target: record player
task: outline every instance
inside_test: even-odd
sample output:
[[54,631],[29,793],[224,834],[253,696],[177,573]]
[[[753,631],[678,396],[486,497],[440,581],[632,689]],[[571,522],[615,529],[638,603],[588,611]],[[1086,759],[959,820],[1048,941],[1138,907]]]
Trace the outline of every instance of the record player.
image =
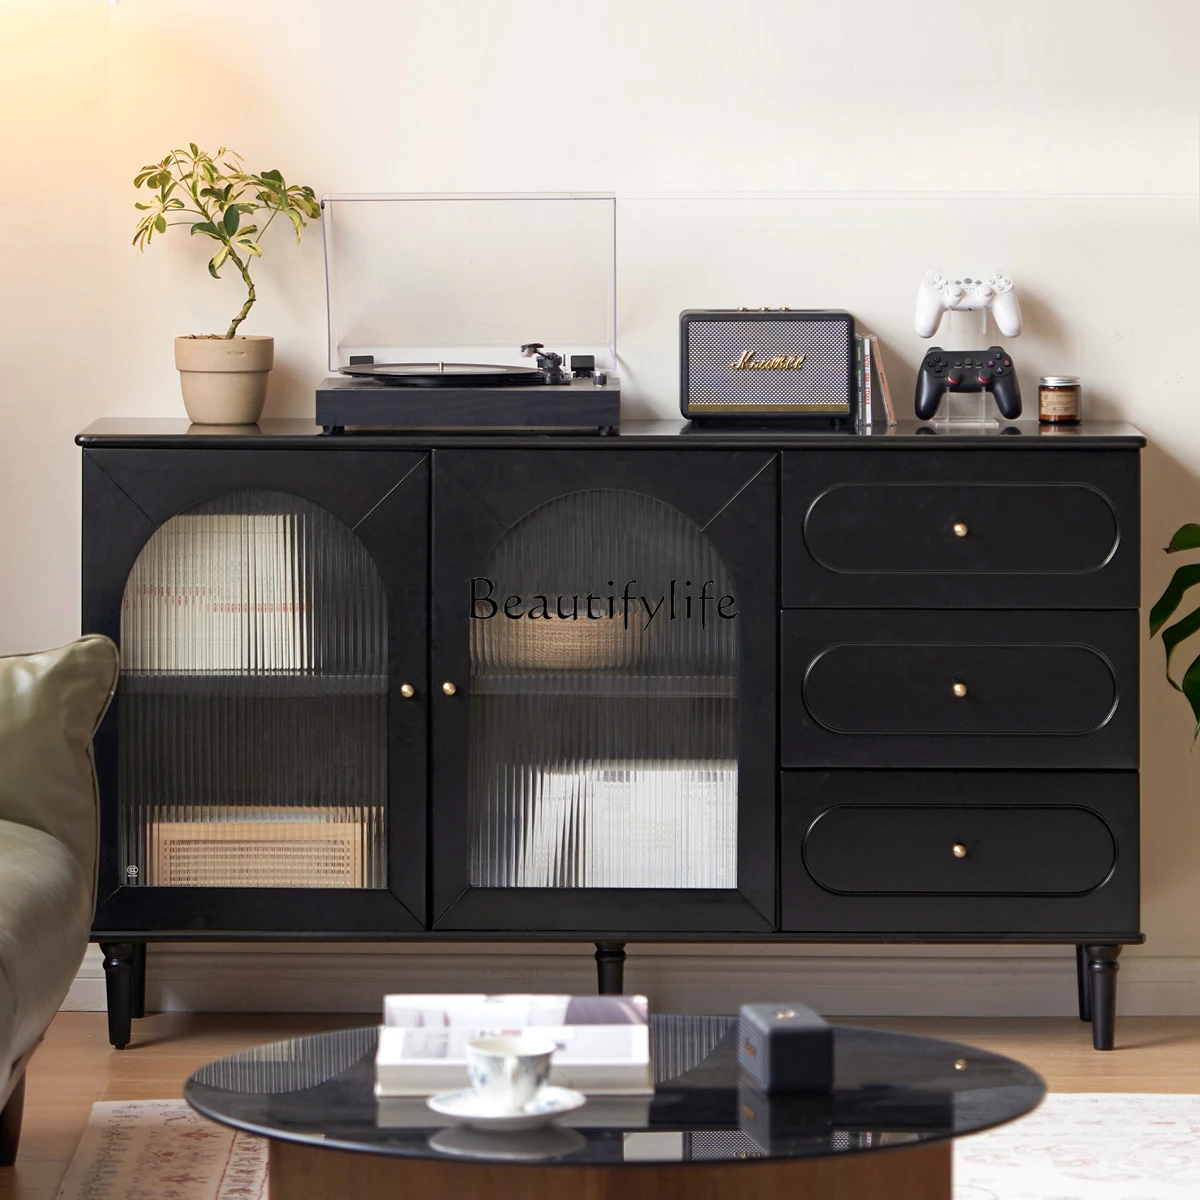
[[[316,390],[316,420],[329,435],[355,427],[402,429],[561,428],[612,432],[620,420],[620,385],[615,373],[615,199],[610,195],[487,195],[324,196],[323,200],[331,375]],[[527,341],[531,330],[545,341]]]

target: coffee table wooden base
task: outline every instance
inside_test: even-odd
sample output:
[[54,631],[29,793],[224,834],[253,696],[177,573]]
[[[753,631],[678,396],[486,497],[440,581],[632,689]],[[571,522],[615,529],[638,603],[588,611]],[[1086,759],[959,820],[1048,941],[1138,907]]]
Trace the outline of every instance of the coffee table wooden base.
[[461,1161],[402,1158],[302,1145],[271,1139],[269,1149],[269,1187],[271,1200],[328,1200],[344,1197],[360,1200],[544,1200],[900,1200],[951,1200],[952,1146],[946,1143],[810,1159],[704,1164],[555,1167],[494,1164]]

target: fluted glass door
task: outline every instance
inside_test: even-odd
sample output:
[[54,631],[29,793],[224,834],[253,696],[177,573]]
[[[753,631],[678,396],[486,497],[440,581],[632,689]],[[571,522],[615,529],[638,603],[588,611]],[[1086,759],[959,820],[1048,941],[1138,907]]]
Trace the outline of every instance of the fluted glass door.
[[435,928],[599,931],[772,928],[774,920],[775,791],[774,720],[776,595],[774,457],[768,452],[705,454],[584,450],[437,451],[434,464],[433,625],[434,680],[444,685],[433,706],[433,889]]
[[142,550],[126,583],[121,613],[122,658],[119,784],[121,866],[126,886],[373,889],[386,887],[388,618],[384,588],[368,553],[348,527],[313,502],[280,492],[234,491],[187,509],[160,526]]
[[471,622],[470,763],[472,885],[493,887],[734,888],[737,882],[737,621],[731,582],[718,555],[694,523],[662,501],[634,492],[608,489],[577,492],[551,501],[528,515],[499,541],[476,580]]

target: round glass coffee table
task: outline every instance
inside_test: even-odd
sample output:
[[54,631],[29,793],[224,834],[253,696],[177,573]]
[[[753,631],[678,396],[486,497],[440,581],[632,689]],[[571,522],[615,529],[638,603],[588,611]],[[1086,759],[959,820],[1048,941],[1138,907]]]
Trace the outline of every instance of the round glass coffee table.
[[952,1139],[1010,1121],[1035,1109],[1046,1091],[1039,1075],[1013,1059],[947,1041],[840,1026],[835,1029],[835,1089],[830,1096],[763,1094],[737,1070],[734,1018],[707,1016],[657,1016],[650,1025],[656,1084],[653,1097],[595,1097],[557,1126],[524,1133],[488,1134],[450,1126],[417,1099],[376,1099],[373,1093],[376,1028],[369,1027],[281,1041],[218,1060],[197,1071],[186,1084],[184,1096],[195,1109],[214,1120],[268,1138],[271,1200],[347,1197],[366,1200],[412,1196],[427,1200],[550,1200],[717,1200],[800,1200],[807,1197],[950,1200]]

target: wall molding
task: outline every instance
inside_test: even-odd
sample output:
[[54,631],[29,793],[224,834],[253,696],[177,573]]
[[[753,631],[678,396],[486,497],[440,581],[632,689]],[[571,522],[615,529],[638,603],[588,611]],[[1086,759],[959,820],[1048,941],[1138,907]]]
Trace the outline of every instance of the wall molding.
[[[1066,947],[812,947],[642,945],[630,947],[625,988],[647,994],[658,1011],[729,1012],[748,1000],[800,997],[821,1012],[846,1016],[1064,1016],[1076,1013],[1073,949]],[[223,945],[150,945],[146,1005],[152,1011],[375,1013],[385,993],[403,991],[593,991],[596,985],[591,945],[309,945],[244,943]],[[1200,958],[1157,956],[1127,950],[1120,961],[1118,1015],[1200,1015]],[[105,1007],[103,971],[98,946],[90,949],[62,1008],[97,1012]]]

